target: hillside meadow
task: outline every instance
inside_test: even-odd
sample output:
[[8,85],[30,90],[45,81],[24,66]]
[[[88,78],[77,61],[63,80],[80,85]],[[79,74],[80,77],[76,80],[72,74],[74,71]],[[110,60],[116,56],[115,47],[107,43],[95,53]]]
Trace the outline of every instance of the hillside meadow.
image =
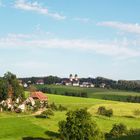
[[[113,123],[122,123],[126,124],[128,128],[140,128],[140,116],[136,116],[133,111],[140,109],[140,104],[129,103],[125,103],[121,102],[104,100],[98,99],[87,98],[73,97],[59,95],[55,95],[50,94],[46,95],[49,97],[49,103],[54,102],[59,105],[60,103],[68,108],[68,110],[72,110],[78,108],[88,108],[88,111],[92,114],[92,118],[98,125],[100,129],[104,132],[109,132],[112,127]],[[57,138],[58,134],[58,122],[64,119],[65,119],[65,117],[66,111],[60,112],[61,111],[56,111],[54,116],[53,116],[49,119],[43,119],[35,118],[32,114],[28,114],[22,113],[24,114],[6,113],[0,113],[0,140],[49,140],[50,138],[58,140],[60,140]],[[97,110],[98,106],[105,106],[108,108],[112,108],[114,112],[114,116],[110,118],[102,116],[97,115]],[[125,138],[121,138],[120,140],[122,139],[123,140]],[[138,136],[135,137],[138,138]],[[134,140],[135,136],[133,139]]]

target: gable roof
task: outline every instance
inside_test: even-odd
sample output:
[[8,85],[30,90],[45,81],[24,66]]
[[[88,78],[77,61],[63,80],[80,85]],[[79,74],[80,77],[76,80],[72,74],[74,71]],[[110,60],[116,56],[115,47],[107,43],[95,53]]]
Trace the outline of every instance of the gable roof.
[[37,91],[39,92],[33,92],[31,93],[31,97],[34,98],[41,100],[47,100],[48,98],[43,92]]

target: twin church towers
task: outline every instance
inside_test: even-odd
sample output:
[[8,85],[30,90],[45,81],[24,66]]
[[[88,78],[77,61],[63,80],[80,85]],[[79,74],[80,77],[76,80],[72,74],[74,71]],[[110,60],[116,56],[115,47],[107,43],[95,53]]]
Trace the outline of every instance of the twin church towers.
[[72,81],[78,81],[79,79],[78,80],[78,75],[76,73],[74,76],[71,74],[69,75],[69,79],[72,83]]

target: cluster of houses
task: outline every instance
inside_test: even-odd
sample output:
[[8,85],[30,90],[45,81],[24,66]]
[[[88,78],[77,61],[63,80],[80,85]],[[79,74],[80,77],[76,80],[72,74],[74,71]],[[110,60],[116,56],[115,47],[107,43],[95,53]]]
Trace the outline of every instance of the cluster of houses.
[[74,75],[74,76],[71,74],[70,73],[69,79],[63,81],[62,83],[67,86],[71,86],[80,87],[95,87],[95,85],[89,82],[86,82],[80,83],[80,81],[77,74]]
[[[95,87],[95,84],[94,84],[90,82],[83,82],[81,83],[79,79],[77,74],[74,75],[74,76],[71,74],[70,73],[69,79],[62,81],[62,83],[57,83],[57,85],[61,85],[62,84],[68,86],[82,87],[92,88]],[[105,83],[101,83],[99,87],[101,88],[105,88],[106,84]]]
[[4,110],[8,110],[18,112],[20,110],[21,112],[25,112],[29,106],[33,109],[35,106],[36,108],[36,102],[39,102],[39,106],[40,104],[39,108],[43,108],[47,105],[48,99],[48,97],[43,93],[39,91],[34,92],[30,93],[30,96],[25,100],[23,100],[23,99],[19,97],[15,100],[17,101],[13,101],[11,97],[10,99],[10,97],[5,100],[1,101],[0,104],[0,111],[2,112]]

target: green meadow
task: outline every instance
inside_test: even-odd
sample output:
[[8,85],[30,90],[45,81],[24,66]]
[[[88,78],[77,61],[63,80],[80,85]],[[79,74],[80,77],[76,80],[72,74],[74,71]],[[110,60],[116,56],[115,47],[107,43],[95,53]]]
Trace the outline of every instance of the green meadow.
[[[89,98],[71,97],[67,96],[57,95],[48,94],[49,99],[49,103],[54,102],[59,105],[60,103],[68,108],[68,110],[72,110],[78,108],[85,108],[85,106],[92,115],[92,118],[98,125],[100,129],[104,132],[109,132],[112,127],[113,123],[122,123],[126,124],[128,128],[140,128],[140,116],[134,114],[135,110],[140,110],[140,104],[132,103],[126,103],[116,101],[112,101],[97,99]],[[65,119],[65,117],[66,111],[62,112],[58,111],[56,111],[54,116],[53,116],[49,119],[44,119],[36,118],[30,114],[26,114],[4,113],[0,113],[0,140],[48,140],[52,138],[52,139],[57,140],[58,132],[58,122],[64,119]],[[114,112],[114,116],[110,118],[102,116],[97,115],[97,110],[99,106],[104,106],[108,108],[112,108]],[[140,139],[140,137],[138,136],[134,136],[132,138],[130,137],[126,139],[131,140],[135,140],[135,137],[137,138],[136,139]],[[118,140],[122,140],[127,138],[121,138]]]

